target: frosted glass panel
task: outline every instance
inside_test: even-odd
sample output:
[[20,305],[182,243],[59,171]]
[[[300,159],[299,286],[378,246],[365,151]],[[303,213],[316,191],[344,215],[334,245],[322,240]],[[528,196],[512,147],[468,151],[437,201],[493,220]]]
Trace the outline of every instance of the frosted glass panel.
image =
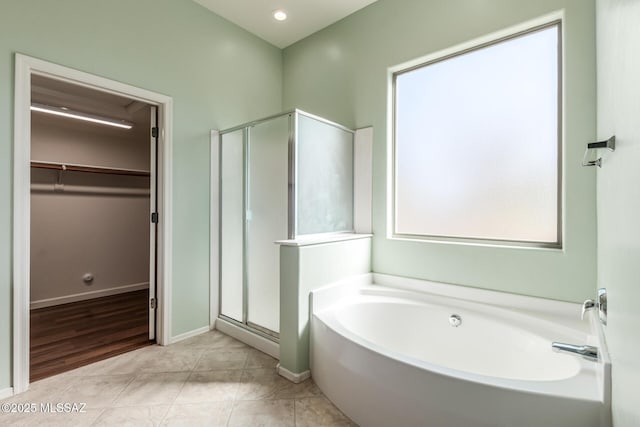
[[297,197],[297,235],[353,230],[353,134],[349,132],[303,115],[299,115],[297,152],[298,172],[296,181]]
[[221,246],[220,250],[221,256],[220,270],[221,274],[221,314],[239,321],[243,321],[243,188],[244,184],[243,135],[243,130],[222,135],[221,148],[221,219],[220,236]]
[[[296,189],[298,216],[298,235],[353,230],[353,133],[296,112],[244,125],[243,129],[231,132],[222,131],[220,159],[220,183],[221,224],[220,235],[221,315],[237,320],[253,331],[258,330],[275,336],[280,330],[280,247],[274,242],[288,239],[292,224],[289,217],[292,187]],[[296,145],[296,166],[295,188],[291,185],[294,171],[290,170],[290,146]],[[297,141],[291,141],[294,116],[298,122]]]
[[279,332],[279,300],[280,296],[279,263],[279,246],[273,242],[288,239],[288,158],[289,116],[283,116],[250,128],[248,158],[248,187],[247,256],[248,301],[248,322]]
[[558,237],[559,124],[558,119],[559,90],[558,27],[554,26],[397,75],[396,84],[395,175],[395,233],[403,234],[557,243]]

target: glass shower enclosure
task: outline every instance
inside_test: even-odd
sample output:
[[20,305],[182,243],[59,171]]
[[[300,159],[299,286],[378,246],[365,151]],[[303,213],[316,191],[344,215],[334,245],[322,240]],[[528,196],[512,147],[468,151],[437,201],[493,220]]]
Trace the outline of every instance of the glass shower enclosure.
[[220,132],[220,315],[223,319],[273,340],[277,340],[280,327],[280,277],[279,246],[275,242],[285,240],[294,240],[304,236],[328,233],[353,232],[354,189],[353,182],[354,132],[340,125],[299,110],[295,110],[248,123]]

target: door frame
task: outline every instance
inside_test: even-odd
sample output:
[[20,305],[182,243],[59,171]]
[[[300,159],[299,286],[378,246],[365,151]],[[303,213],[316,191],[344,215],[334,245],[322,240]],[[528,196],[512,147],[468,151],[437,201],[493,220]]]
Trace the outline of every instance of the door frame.
[[149,268],[149,290],[148,294],[149,298],[149,323],[148,334],[149,340],[156,340],[157,336],[156,330],[157,320],[156,322],[157,302],[157,279],[158,275],[157,268],[158,250],[157,246],[158,238],[157,228],[158,223],[154,221],[153,217],[158,215],[159,208],[158,201],[158,166],[159,134],[158,130],[159,126],[158,107],[154,105],[149,107],[150,111],[150,127],[149,132],[150,154],[150,199],[149,214],[151,218],[149,222],[149,235],[150,239],[149,254],[150,263]]
[[30,201],[31,119],[30,109],[31,101],[31,75],[35,74],[144,102],[158,107],[158,126],[159,130],[157,184],[159,217],[157,247],[157,342],[161,345],[169,345],[171,335],[172,263],[172,155],[173,101],[171,97],[25,55],[16,53],[15,58],[13,169],[13,265],[12,277],[13,291],[13,392],[17,394],[26,391],[29,385],[30,305]]

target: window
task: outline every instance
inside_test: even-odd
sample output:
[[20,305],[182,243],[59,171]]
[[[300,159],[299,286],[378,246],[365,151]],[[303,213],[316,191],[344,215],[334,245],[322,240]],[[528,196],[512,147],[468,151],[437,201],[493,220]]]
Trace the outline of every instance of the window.
[[394,73],[393,218],[393,237],[441,239],[467,239],[528,244],[557,247],[561,245],[561,118],[561,57],[560,22],[543,26]]

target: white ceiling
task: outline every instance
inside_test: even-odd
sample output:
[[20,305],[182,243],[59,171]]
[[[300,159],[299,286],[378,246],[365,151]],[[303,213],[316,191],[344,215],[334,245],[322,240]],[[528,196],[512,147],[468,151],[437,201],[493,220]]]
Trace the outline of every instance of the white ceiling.
[[[280,48],[284,48],[328,26],[377,0],[193,0],[201,5],[263,39]],[[282,22],[276,21],[273,17],[273,10],[282,9],[288,14],[288,19]]]
[[[140,118],[138,113],[147,106],[147,104],[124,97],[104,92],[78,85],[34,74],[31,78],[31,96],[32,102],[60,108],[66,108],[83,113],[100,115],[112,119],[136,122]],[[150,113],[145,112],[147,120]]]

